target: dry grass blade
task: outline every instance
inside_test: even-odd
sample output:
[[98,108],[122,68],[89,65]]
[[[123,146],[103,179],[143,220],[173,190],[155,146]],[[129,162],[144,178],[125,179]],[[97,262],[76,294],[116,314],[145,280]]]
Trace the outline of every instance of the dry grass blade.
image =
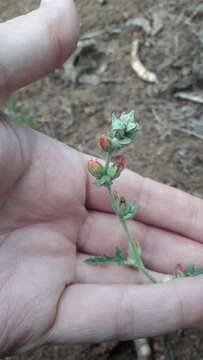
[[187,100],[197,103],[203,104],[203,97],[202,93],[198,92],[180,92],[175,94],[175,97],[180,99]]

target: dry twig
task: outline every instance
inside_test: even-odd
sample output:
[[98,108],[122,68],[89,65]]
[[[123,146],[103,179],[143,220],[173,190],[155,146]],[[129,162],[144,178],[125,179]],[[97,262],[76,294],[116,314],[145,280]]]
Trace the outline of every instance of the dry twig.
[[139,58],[138,51],[139,53],[139,37],[137,33],[134,34],[134,39],[132,43],[131,62],[131,64],[132,68],[141,79],[147,82],[152,83],[159,84],[159,81],[155,73],[152,72],[147,69],[143,64]]

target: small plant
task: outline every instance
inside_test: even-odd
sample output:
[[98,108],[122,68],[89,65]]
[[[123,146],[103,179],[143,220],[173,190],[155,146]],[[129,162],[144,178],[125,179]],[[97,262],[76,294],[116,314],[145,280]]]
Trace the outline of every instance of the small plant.
[[114,211],[117,215],[126,237],[128,249],[128,256],[125,258],[122,251],[119,247],[116,248],[114,256],[109,256],[105,254],[87,259],[86,262],[90,264],[101,265],[112,262],[121,265],[127,265],[135,268],[142,272],[154,283],[157,281],[149,270],[145,266],[142,260],[141,253],[141,248],[138,242],[134,240],[130,232],[127,224],[127,220],[134,218],[138,208],[138,203],[127,201],[124,197],[117,193],[112,191],[112,185],[115,179],[119,177],[124,169],[126,161],[123,155],[119,153],[122,148],[132,143],[139,129],[138,123],[134,121],[134,111],[125,113],[118,117],[114,114],[112,116],[112,127],[109,135],[101,135],[99,139],[99,144],[105,155],[105,162],[104,166],[99,160],[89,160],[88,165],[88,170],[95,178],[95,186],[102,186],[106,187]]
[[[143,273],[151,282],[156,283],[157,281],[153,274],[146,268],[143,262],[141,248],[138,242],[133,237],[129,230],[127,221],[134,218],[138,209],[138,203],[126,200],[123,196],[112,190],[112,184],[121,174],[125,167],[126,162],[124,156],[120,154],[120,150],[131,143],[135,138],[139,129],[139,125],[134,118],[134,111],[123,113],[119,116],[112,114],[112,126],[109,134],[99,136],[99,145],[105,155],[105,160],[104,164],[97,159],[88,161],[88,169],[90,173],[95,179],[94,184],[99,187],[106,187],[114,211],[117,216],[125,234],[127,242],[128,255],[125,257],[121,249],[117,246],[113,256],[103,254],[86,259],[86,263],[94,265],[104,265],[110,263],[114,263],[120,265],[125,265],[133,267]],[[163,281],[167,281],[186,276],[195,276],[203,273],[203,268],[199,268],[192,265],[188,266],[184,271],[180,264],[174,271],[174,275],[167,275]]]

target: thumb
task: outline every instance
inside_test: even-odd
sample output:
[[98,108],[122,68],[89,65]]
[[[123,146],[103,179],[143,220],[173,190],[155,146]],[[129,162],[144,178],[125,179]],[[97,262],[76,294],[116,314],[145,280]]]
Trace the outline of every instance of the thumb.
[[65,61],[72,51],[77,39],[79,30],[79,24],[73,0],[42,0],[40,8],[28,14],[0,24],[0,47],[1,51],[0,66],[0,98],[3,98],[13,91],[40,78]]

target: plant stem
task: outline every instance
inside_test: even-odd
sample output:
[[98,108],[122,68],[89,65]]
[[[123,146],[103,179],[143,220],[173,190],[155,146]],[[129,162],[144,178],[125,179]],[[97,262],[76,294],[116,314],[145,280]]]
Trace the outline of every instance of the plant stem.
[[[140,256],[139,257],[139,262],[138,266],[140,271],[143,272],[146,277],[150,279],[153,283],[157,283],[157,282],[153,275],[148,271],[143,262]],[[134,241],[128,227],[126,222],[125,219],[120,216],[119,215],[119,219],[122,226],[129,242],[133,242]],[[136,268],[138,267],[136,266],[135,266]]]
[[105,168],[106,170],[110,167],[109,166],[112,156],[112,152],[108,152],[106,156]]
[[[114,208],[114,199],[111,187],[111,185],[108,185],[107,188],[108,192],[112,205],[114,211],[116,212],[116,210]],[[116,215],[118,216],[117,212]]]
[[[114,210],[119,219],[127,238],[128,242],[130,243],[134,242],[133,238],[130,232],[126,222],[124,218],[118,214],[117,213],[114,207],[114,199],[111,187],[111,185],[108,185],[107,188],[110,199]],[[132,262],[130,265],[135,267],[136,269],[138,268],[151,282],[156,283],[158,283],[157,282],[153,275],[148,271],[143,262],[140,256],[139,257],[139,264],[134,266]],[[108,157],[107,156],[106,165],[107,167],[110,161]]]
[[153,283],[157,283],[157,280],[156,279],[152,274],[145,266],[141,259],[140,258],[141,263],[140,261],[139,270]]
[[122,216],[119,216],[119,219],[122,226],[126,235],[128,240],[130,241],[134,241],[133,240],[131,233],[129,231],[127,224],[125,220]]

